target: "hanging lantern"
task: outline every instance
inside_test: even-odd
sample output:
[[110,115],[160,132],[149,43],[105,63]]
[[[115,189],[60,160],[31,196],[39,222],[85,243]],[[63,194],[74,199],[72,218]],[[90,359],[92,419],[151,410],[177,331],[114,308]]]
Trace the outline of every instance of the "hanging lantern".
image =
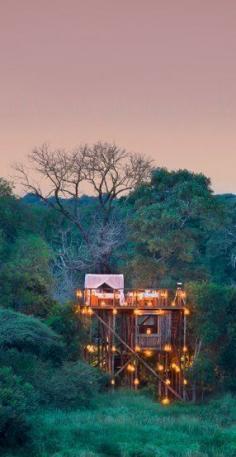
[[127,371],[131,372],[131,373],[135,371],[135,369],[134,365],[130,364],[128,364],[127,367]]
[[134,312],[135,315],[140,315],[141,313],[142,312],[138,309],[135,309]]
[[164,347],[164,351],[167,352],[171,352],[172,348],[170,344],[165,344]]
[[144,353],[145,356],[150,357],[154,354],[153,353],[151,350],[145,350]]
[[170,404],[170,401],[168,397],[164,397],[161,401],[162,404],[165,405],[165,406]]

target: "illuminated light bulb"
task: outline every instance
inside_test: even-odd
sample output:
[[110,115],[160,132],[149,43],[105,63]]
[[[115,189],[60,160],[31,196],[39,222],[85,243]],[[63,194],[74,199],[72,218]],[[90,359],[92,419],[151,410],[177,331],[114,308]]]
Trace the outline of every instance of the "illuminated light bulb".
[[81,290],[79,288],[76,292],[76,296],[79,298],[83,297],[81,296],[83,295]]
[[164,366],[163,365],[159,363],[157,366],[158,371],[163,371],[164,370]]
[[101,306],[105,306],[106,305],[105,301],[101,301]]
[[75,309],[75,313],[78,314],[79,314],[81,310],[80,311],[80,307],[78,307]]
[[147,328],[146,333],[147,335],[151,335],[151,329],[149,328]]
[[111,385],[115,385],[115,379],[111,379]]
[[164,397],[161,401],[162,404],[165,405],[169,405],[170,403],[170,401],[168,397]]
[[165,313],[165,311],[163,310],[158,310],[157,314],[160,315],[164,315]]
[[170,385],[171,383],[170,379],[166,379],[165,382],[166,385]]
[[187,315],[185,316],[190,315],[190,312],[188,308],[184,308],[184,315]]
[[165,352],[170,352],[172,349],[171,345],[169,344],[165,344],[164,349]]
[[183,346],[183,351],[185,354],[188,350],[187,346]]
[[184,385],[187,385],[188,383],[187,379],[184,379],[183,382]]
[[177,365],[175,364],[177,363],[172,363],[171,366],[172,369],[175,369]]
[[134,372],[135,371],[135,367],[131,364],[128,364],[127,366],[127,370],[130,372]]
[[145,350],[144,353],[145,356],[150,357],[153,355],[152,351],[150,350]]
[[93,313],[93,310],[90,308],[88,308],[87,313],[90,317]]
[[135,350],[136,352],[140,352],[141,351],[141,347],[139,345],[135,345]]
[[179,373],[180,372],[180,368],[177,364],[175,368],[176,373]]
[[81,314],[85,315],[86,313],[86,309],[84,307],[81,311]]
[[173,302],[172,300],[171,306],[176,306],[175,299]]
[[138,378],[135,378],[134,380],[134,384],[135,386],[139,385],[140,382]]
[[140,315],[140,310],[136,309],[134,311],[135,316],[136,315]]
[[112,352],[116,352],[116,348],[115,345],[112,345],[112,349],[111,347]]
[[113,309],[112,313],[113,311],[113,315],[117,315],[117,309]]
[[147,304],[150,308],[152,306],[152,302],[150,301],[149,300]]

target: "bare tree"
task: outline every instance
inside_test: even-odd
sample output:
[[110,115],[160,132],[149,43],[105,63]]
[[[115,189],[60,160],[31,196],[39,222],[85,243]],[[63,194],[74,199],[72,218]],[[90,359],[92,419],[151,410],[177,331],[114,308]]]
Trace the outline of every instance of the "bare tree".
[[[51,150],[47,144],[33,150],[29,155],[29,168],[22,165],[16,165],[19,178],[26,192],[30,192],[37,196],[48,205],[58,211],[72,224],[78,229],[83,242],[80,247],[82,251],[86,248],[89,253],[88,259],[92,258],[97,270],[109,271],[109,259],[120,238],[120,230],[113,220],[112,215],[116,199],[127,194],[143,182],[149,179],[151,171],[151,161],[141,155],[128,152],[113,144],[99,142],[91,146],[83,145],[71,151],[66,151],[62,149]],[[89,231],[83,222],[80,207],[81,186],[84,182],[89,184],[98,200],[96,223]],[[42,185],[40,185],[32,180],[32,175],[37,175]],[[43,189],[48,189],[46,193]]]

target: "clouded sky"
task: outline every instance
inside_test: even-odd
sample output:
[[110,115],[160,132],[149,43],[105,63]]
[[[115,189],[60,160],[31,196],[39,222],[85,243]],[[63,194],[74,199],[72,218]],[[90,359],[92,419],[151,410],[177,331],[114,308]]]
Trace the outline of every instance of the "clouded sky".
[[155,159],[157,165],[173,169],[184,168],[202,172],[211,177],[216,192],[236,192],[236,2],[231,0],[30,0],[1,0],[0,8],[0,175],[8,176],[12,173],[10,166],[12,162],[22,160],[33,147],[46,141],[55,146],[72,147],[82,142],[94,142],[98,140],[114,141],[132,151],[143,152]]

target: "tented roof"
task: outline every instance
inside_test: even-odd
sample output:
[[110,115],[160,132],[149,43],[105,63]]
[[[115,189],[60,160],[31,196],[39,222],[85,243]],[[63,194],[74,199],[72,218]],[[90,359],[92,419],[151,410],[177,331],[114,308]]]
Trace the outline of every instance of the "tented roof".
[[92,289],[96,289],[100,287],[105,283],[113,289],[123,289],[124,287],[124,278],[123,274],[86,274],[85,277],[85,288]]

